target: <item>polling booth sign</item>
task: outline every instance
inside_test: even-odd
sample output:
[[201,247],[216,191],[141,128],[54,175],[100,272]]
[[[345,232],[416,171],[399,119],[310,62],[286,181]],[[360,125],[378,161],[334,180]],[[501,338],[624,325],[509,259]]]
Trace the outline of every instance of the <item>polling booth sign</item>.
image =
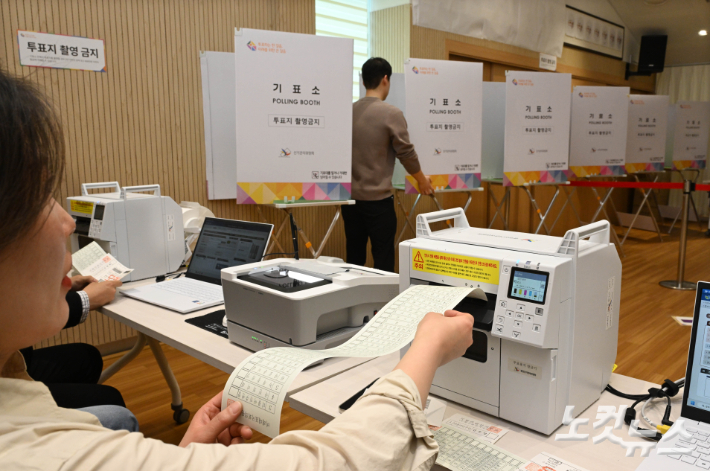
[[577,178],[592,176],[619,176],[625,173],[625,160],[628,118],[628,103],[629,87],[600,87],[578,86],[572,91],[572,106],[569,167]]
[[505,146],[504,151],[504,186],[519,186],[527,184],[544,183],[552,184],[567,181],[570,174],[568,169],[571,87],[571,74],[558,73],[508,71],[506,78]]
[[686,168],[704,169],[706,165],[708,149],[708,142],[710,127],[710,102],[698,102],[680,101],[672,109],[673,129],[668,131],[673,137],[672,156],[672,162],[674,170],[682,170]]
[[235,48],[237,204],[267,204],[280,202],[348,200],[351,192],[352,118],[352,71],[353,43],[350,39],[248,29],[235,30]]
[[665,156],[666,133],[669,97],[660,95],[630,95],[629,100],[626,157],[626,171],[630,174],[641,172],[663,172]]
[[[435,190],[466,190],[480,187],[481,175],[482,70],[482,63],[416,59],[409,59],[405,64],[406,117],[411,141],[415,146],[423,172],[430,177]],[[406,193],[418,193],[416,181],[412,176],[406,176]]]

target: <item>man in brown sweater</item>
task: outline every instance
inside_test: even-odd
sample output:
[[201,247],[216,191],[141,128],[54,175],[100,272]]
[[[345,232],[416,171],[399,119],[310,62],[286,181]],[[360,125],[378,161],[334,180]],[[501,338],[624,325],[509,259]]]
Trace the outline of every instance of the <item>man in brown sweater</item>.
[[406,121],[401,110],[384,102],[389,93],[392,68],[386,60],[381,58],[371,58],[362,66],[362,78],[367,94],[353,105],[352,196],[357,205],[342,207],[346,238],[347,262],[364,266],[366,259],[366,249],[368,238],[371,242],[375,268],[387,271],[394,271],[395,250],[394,241],[397,223],[391,183],[396,157],[417,181],[421,194],[428,195],[433,193],[431,183],[421,170],[417,154],[409,138]]

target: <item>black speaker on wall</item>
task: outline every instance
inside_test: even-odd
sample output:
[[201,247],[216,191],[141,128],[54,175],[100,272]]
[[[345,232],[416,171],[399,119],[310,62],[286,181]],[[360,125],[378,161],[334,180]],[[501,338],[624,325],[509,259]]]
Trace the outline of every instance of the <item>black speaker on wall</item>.
[[651,36],[642,36],[639,57],[638,67],[636,72],[631,72],[629,63],[626,68],[626,80],[631,76],[640,75],[648,75],[655,73],[662,72],[664,69],[665,55],[667,43],[667,35],[655,35]]
[[665,55],[668,36],[664,35],[657,36],[643,36],[641,40],[641,44],[639,56],[638,72],[649,73],[663,72],[664,68]]

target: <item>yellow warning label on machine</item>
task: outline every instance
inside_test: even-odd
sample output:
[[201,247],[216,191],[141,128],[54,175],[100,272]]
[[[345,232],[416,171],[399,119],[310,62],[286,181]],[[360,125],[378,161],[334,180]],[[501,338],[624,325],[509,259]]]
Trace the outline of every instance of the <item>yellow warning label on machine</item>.
[[93,214],[94,203],[90,202],[71,200],[70,205],[71,211],[85,214],[89,215]]
[[465,279],[472,281],[498,285],[500,265],[498,261],[441,252],[437,252],[418,249],[412,249],[412,268],[415,270],[439,275],[452,276]]

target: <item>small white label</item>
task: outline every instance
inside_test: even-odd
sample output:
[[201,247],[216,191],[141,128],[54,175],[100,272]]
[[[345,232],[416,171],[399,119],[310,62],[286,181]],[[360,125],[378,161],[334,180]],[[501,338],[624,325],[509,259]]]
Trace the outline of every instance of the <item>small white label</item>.
[[510,358],[508,360],[508,370],[514,373],[517,373],[532,378],[539,379],[542,373],[542,369],[538,365],[532,364],[526,361],[522,361]]
[[607,306],[606,311],[606,330],[612,327],[613,323],[613,312],[615,280],[615,276],[608,278]]
[[557,61],[556,56],[548,54],[540,53],[539,60],[539,68],[552,71],[556,71]]

